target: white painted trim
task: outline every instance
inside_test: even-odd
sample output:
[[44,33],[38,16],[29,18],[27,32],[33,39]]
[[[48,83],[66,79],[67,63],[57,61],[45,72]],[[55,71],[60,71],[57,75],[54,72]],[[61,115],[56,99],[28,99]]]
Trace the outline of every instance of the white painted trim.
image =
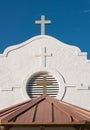
[[10,53],[25,46],[31,43],[36,40],[38,41],[38,39],[51,39],[57,43],[59,43],[59,45],[62,44],[64,46],[70,47],[72,49],[76,49],[77,53],[80,53],[81,52],[80,48],[76,47],[77,46],[68,45],[58,40],[57,39],[47,35],[39,35],[34,37],[33,37],[28,40],[17,45],[11,46],[5,49],[4,53],[2,54],[0,54],[0,57],[8,57],[9,53]]

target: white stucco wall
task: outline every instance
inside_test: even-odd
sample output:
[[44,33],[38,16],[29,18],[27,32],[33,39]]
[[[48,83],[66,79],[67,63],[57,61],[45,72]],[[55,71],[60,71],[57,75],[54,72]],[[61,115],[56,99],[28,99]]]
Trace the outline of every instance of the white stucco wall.
[[[27,81],[34,73],[42,71],[47,71],[51,73],[56,78],[60,85],[60,87],[59,85],[60,90],[56,98],[76,105],[86,109],[90,110],[90,62],[87,58],[87,53],[83,53],[78,47],[68,45],[63,43],[52,37],[44,35],[40,35],[32,38],[29,40],[18,45],[10,47],[5,50],[3,54],[0,55],[0,109],[2,109],[10,106],[24,101],[29,99],[29,98],[25,90],[26,90],[26,85]],[[46,48],[47,57],[46,58],[46,64],[45,61],[44,56],[40,57],[38,57],[39,55],[45,51]]]

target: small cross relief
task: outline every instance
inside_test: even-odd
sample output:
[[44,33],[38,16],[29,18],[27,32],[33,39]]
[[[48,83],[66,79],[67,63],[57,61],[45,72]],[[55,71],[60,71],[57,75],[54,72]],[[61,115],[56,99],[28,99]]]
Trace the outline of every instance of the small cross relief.
[[36,84],[39,86],[43,86],[43,94],[46,94],[47,86],[53,85],[53,83],[48,81],[47,80],[45,76],[43,77],[43,81],[38,81]]
[[51,53],[47,53],[47,48],[46,47],[42,48],[41,49],[41,53],[34,56],[42,58],[41,59],[41,65],[42,67],[46,67],[47,57],[52,57],[54,55]]

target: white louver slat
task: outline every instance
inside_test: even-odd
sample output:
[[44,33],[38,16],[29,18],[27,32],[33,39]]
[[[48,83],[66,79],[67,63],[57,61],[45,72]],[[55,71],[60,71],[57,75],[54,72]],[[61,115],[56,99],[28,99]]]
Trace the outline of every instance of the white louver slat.
[[51,85],[47,85],[46,88],[46,94],[51,96],[52,97],[56,97],[58,93],[59,89],[59,85],[57,80],[50,74],[46,72],[42,72],[38,73],[31,78],[28,82],[27,85],[27,93],[30,98],[34,98],[43,94],[43,89],[44,89],[42,84],[42,86],[37,84],[37,82],[42,82],[43,81],[43,77],[45,77],[47,82],[51,82],[53,84]]

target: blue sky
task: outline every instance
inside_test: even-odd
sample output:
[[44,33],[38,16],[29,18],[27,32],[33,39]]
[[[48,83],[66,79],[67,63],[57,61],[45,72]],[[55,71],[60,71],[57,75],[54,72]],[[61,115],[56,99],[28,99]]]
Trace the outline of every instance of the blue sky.
[[88,57],[90,60],[90,0],[0,0],[0,53],[3,53],[4,49],[12,45],[18,44],[25,41],[26,40],[30,39],[32,37],[40,34],[40,25],[35,25],[35,20],[39,20],[42,14],[46,16],[46,19],[48,19],[52,21],[52,24],[48,25],[46,25],[46,35],[49,35],[54,37],[60,40],[61,41],[66,43],[70,45],[74,45],[79,47],[83,52],[88,52]]

